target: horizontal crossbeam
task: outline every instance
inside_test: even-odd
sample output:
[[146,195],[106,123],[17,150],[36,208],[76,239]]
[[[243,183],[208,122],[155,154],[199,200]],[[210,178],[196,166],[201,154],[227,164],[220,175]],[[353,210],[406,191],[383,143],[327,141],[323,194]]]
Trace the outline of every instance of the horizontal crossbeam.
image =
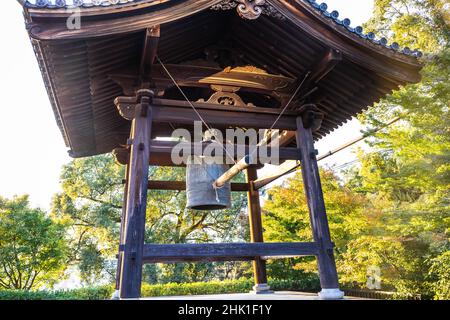
[[222,243],[200,244],[145,244],[143,259],[144,263],[169,263],[182,262],[205,261],[242,261],[253,260],[257,257],[273,257],[312,256],[318,254],[318,245],[313,242],[306,242],[304,243]]
[[[197,150],[201,150],[202,155],[210,143],[185,143],[165,141],[160,141],[152,140],[150,148],[150,165],[169,166],[173,165],[172,160],[172,149],[176,146],[183,150],[187,150],[188,154],[179,155],[183,158],[183,163],[187,163],[187,156],[190,154],[197,154]],[[238,156],[243,156],[239,153],[249,154],[250,150],[249,146],[242,146],[242,150],[239,150],[241,146],[233,145],[223,145],[227,149],[227,153],[223,149],[221,145],[217,145],[217,150],[221,152],[225,159],[229,160],[229,155],[234,153],[234,160],[238,160]],[[280,147],[278,150],[278,157],[280,163],[287,160],[300,160],[301,156],[299,149],[295,148]],[[123,165],[128,164],[128,150],[125,148],[116,148],[113,152],[118,162]],[[257,164],[263,164],[270,160],[258,157],[259,152],[258,151],[254,153],[256,156]],[[267,148],[267,156],[270,157],[275,155],[273,148]],[[229,151],[233,149],[232,153]],[[274,162],[271,157],[272,163]]]
[[[152,109],[153,121],[160,123],[168,123],[187,124],[192,125],[194,121],[200,121],[198,114],[200,114],[204,121],[213,127],[230,127],[230,123],[234,127],[240,127],[258,129],[265,129],[296,130],[296,118],[299,114],[294,111],[285,111],[280,117],[280,110],[267,108],[255,107],[239,107],[235,106],[231,107],[223,105],[200,102],[188,102],[180,100],[159,99],[155,98],[151,104]],[[121,116],[128,120],[132,120],[135,114],[134,110],[137,103],[135,97],[118,97],[115,102]],[[192,104],[199,113],[193,111]]]

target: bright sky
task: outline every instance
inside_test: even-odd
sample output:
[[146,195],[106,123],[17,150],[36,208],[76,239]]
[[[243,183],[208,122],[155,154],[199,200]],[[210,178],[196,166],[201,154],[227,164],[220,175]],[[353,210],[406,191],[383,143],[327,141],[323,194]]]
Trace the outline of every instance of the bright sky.
[[[67,150],[55,121],[53,113],[30,42],[25,29],[20,5],[15,0],[9,0],[2,3],[2,18],[0,22],[1,37],[4,45],[0,54],[1,89],[3,93],[0,121],[0,138],[2,149],[0,153],[0,195],[4,197],[11,197],[16,194],[29,194],[33,205],[48,209],[53,194],[60,191],[59,180],[61,166],[71,160],[67,154]],[[353,26],[360,25],[370,17],[373,6],[373,0],[326,0],[328,11],[339,10],[341,18],[347,17],[351,19]],[[334,147],[358,136],[360,128],[358,121],[353,120],[334,132],[331,136],[324,139],[317,144],[320,153],[326,152]],[[350,150],[346,150],[324,161],[322,165],[342,164],[355,159]]]

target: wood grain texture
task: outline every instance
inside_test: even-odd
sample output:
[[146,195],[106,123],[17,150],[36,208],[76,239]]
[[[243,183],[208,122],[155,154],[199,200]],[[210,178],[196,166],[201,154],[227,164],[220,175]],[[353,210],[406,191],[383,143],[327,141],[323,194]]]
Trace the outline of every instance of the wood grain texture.
[[[191,150],[186,153],[180,156],[184,161],[186,163],[188,156],[197,154],[196,150],[205,150],[209,144],[207,143],[196,144],[184,143],[161,141],[152,140],[150,148],[151,153],[149,161],[150,165],[167,166],[179,166],[174,164],[171,158],[173,148],[178,145],[184,149],[182,150]],[[280,162],[287,160],[300,160],[300,150],[295,148],[282,147],[278,149],[278,157]],[[129,150],[126,148],[117,148],[113,150],[113,154],[117,162],[123,165],[128,164],[128,156]],[[224,145],[230,148],[226,150],[234,150],[234,160],[240,160],[238,157],[239,153],[237,151],[241,148],[236,145]],[[259,164],[266,164],[271,159],[264,157],[258,157],[258,151],[256,151],[255,161]],[[250,150],[248,146],[242,146],[243,153],[248,154],[249,150]],[[220,148],[221,154],[229,160],[229,155]],[[268,148],[267,156],[270,156],[275,150]],[[212,155],[215,156],[214,151]]]
[[[128,181],[129,173],[129,166],[127,163],[126,167],[124,181],[125,179],[124,190],[122,208],[120,224],[119,246],[123,245],[124,234],[125,226],[126,215],[127,203]],[[117,264],[115,289],[118,290],[120,289],[120,283],[122,263],[123,260],[122,251],[119,250],[117,257]]]
[[[257,129],[266,129],[270,128],[274,125],[272,129],[289,130],[296,130],[295,120],[298,114],[293,111],[285,111],[276,123],[274,122],[280,114],[280,110],[276,109],[253,107],[235,107],[231,108],[223,105],[205,103],[201,102],[192,102],[193,105],[204,120],[211,126],[226,126],[241,127]],[[160,122],[184,124],[192,125],[194,121],[201,121],[199,117],[193,110],[191,104],[186,101],[180,100],[158,99],[153,99],[153,116],[155,122]],[[115,102],[121,116],[128,120],[133,120],[135,104],[134,98],[124,97],[119,97]]]
[[[246,177],[247,183],[251,186],[247,194],[248,204],[249,225],[250,229],[250,237],[252,243],[264,243],[263,235],[263,231],[260,200],[259,193],[253,186],[253,182],[257,179],[257,169],[253,166],[249,166],[246,171]],[[256,257],[252,264],[255,284],[267,284],[267,279],[266,262],[260,257]]]
[[303,256],[316,255],[318,251],[316,243],[209,243],[207,244],[145,244],[143,261],[146,263],[171,262],[208,261],[228,261],[251,260],[259,256],[269,256],[273,257],[280,256]]
[[339,288],[338,278],[334,259],[333,244],[331,240],[325,206],[321,184],[319,170],[317,163],[316,154],[314,147],[314,143],[311,129],[305,129],[303,126],[303,121],[301,117],[297,117],[297,123],[298,127],[297,134],[297,143],[301,151],[302,157],[301,161],[303,182],[309,210],[311,224],[314,240],[319,245],[319,253],[317,256],[320,280],[322,288],[327,289]]
[[[143,11],[141,15],[129,14],[112,14],[109,18],[101,17],[98,19],[86,19],[80,29],[69,30],[66,25],[66,19],[54,19],[51,14],[37,19],[27,25],[28,30],[31,37],[38,40],[54,40],[83,39],[110,35],[125,34],[145,29],[150,26],[163,24],[193,15],[198,12],[208,9],[214,4],[222,0],[187,0],[181,2],[177,1],[177,3],[171,6],[164,6],[162,10]],[[137,6],[136,9],[143,9]]]
[[148,175],[152,118],[152,111],[150,106],[148,97],[143,97],[141,102],[136,109],[136,115],[133,121],[131,135],[130,167],[128,177],[128,187],[126,195],[126,213],[125,224],[123,232],[123,245],[122,262],[120,280],[120,298],[137,298],[140,296],[142,275],[142,260],[144,240],[147,197],[148,181]]

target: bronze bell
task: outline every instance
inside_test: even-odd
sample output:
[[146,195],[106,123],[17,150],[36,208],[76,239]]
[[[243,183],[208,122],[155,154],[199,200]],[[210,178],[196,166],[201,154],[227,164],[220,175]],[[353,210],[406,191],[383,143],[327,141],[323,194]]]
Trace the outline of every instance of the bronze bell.
[[225,164],[216,164],[207,157],[203,156],[192,156],[187,163],[186,174],[186,180],[187,208],[195,210],[216,210],[229,208],[231,205],[231,186],[229,182],[222,187],[217,189],[213,187],[213,182],[228,170],[229,166]]

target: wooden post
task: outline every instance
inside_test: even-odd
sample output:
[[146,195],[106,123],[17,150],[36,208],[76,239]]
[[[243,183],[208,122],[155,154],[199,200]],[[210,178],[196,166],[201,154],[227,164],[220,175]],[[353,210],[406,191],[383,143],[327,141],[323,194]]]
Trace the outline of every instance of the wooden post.
[[[120,227],[119,249],[123,244],[123,238],[125,222],[126,217],[127,199],[128,184],[129,166],[129,154],[128,156],[128,162],[126,165],[124,182],[124,189],[122,209]],[[116,278],[115,291],[111,299],[120,299],[120,280],[122,260],[122,252],[120,248],[117,257],[117,263]]]
[[312,132],[311,128],[305,128],[301,117],[297,117],[297,127],[298,127],[296,136],[298,148],[301,150],[301,157],[302,175],[309,211],[314,240],[319,245],[319,252],[317,256],[318,265],[320,280],[322,291],[319,296],[324,299],[337,299],[342,298],[343,294],[339,289],[338,279],[333,251],[334,246],[331,240],[320,178]]
[[140,297],[141,290],[142,268],[146,212],[149,161],[152,118],[152,110],[150,106],[150,95],[144,95],[140,97],[140,104],[137,104],[135,110],[135,116],[132,122],[131,136],[130,141],[131,147],[130,152],[129,171],[127,179],[128,186],[126,196],[126,214],[123,235],[122,258],[120,278],[120,298],[136,298]]
[[[263,233],[259,192],[253,187],[253,183],[257,178],[257,170],[255,166],[251,166],[246,169],[246,178],[249,185],[248,198],[248,208],[250,227],[251,242],[263,242]],[[255,293],[265,293],[270,292],[270,288],[267,284],[266,262],[259,257],[256,257],[252,264],[253,264],[253,270],[255,285],[253,288]]]

